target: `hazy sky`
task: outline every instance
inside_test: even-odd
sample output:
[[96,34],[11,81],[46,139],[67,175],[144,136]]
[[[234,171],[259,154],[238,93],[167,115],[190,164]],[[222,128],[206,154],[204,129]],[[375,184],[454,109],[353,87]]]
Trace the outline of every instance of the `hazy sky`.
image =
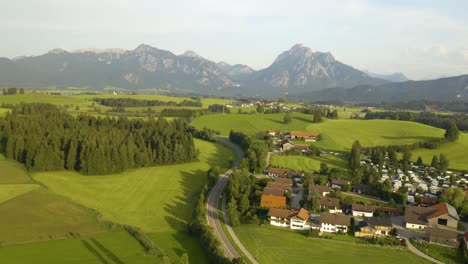
[[179,54],[190,49],[211,60],[247,64],[257,70],[270,65],[278,54],[297,43],[301,43],[315,51],[330,51],[338,59],[357,68],[379,73],[389,73],[399,71],[414,79],[425,79],[451,75],[468,74],[468,1],[395,0],[383,1],[323,1],[305,0],[301,1],[251,0],[203,0],[199,1],[117,0],[0,0],[0,57],[14,57],[24,55],[38,55],[54,48],[70,50],[81,48],[117,48],[132,49],[144,43]]

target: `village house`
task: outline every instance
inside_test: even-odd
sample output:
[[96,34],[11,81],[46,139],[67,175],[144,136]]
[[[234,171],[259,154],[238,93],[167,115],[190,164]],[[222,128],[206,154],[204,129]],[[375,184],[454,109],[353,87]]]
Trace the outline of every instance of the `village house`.
[[282,183],[289,184],[289,186],[292,186],[293,182],[291,179],[285,178],[278,178],[274,181],[277,182]]
[[359,204],[353,204],[352,207],[352,215],[355,216],[368,217],[372,217],[375,211],[375,206]]
[[308,230],[311,228],[309,222],[309,212],[303,208],[298,211],[287,210],[275,208],[270,208],[268,213],[268,217],[271,225],[282,227],[287,227],[291,229],[298,230]]
[[290,191],[291,185],[291,184],[279,182],[268,182],[266,186],[266,188],[279,189],[281,189],[285,191]]
[[350,225],[351,217],[346,215],[338,214],[334,214],[325,212],[320,214],[320,232],[333,233],[347,233],[348,229]]
[[333,179],[331,182],[331,186],[334,190],[335,189],[343,190],[345,187],[346,186],[350,185],[350,181],[346,180],[338,179]]
[[323,197],[319,197],[320,208],[330,213],[343,213],[343,211],[340,205],[340,200],[336,198]]
[[418,200],[420,206],[426,207],[431,206],[437,204],[437,200],[438,199],[425,196],[420,196]]
[[392,224],[390,218],[383,218],[371,217],[367,218],[367,217],[360,221],[357,228],[355,232],[355,236],[358,237],[374,237],[385,236],[389,235],[392,228]]
[[274,137],[279,135],[281,133],[279,131],[273,130],[268,130],[267,133],[269,136],[273,136]]
[[301,144],[295,144],[295,149],[301,152],[302,153],[307,153],[309,149],[309,145]]
[[289,131],[291,132],[285,134],[285,137],[290,138],[293,140],[303,140],[307,142],[316,142],[319,135],[319,133],[315,132],[294,131],[293,131]]
[[293,149],[295,149],[295,144],[289,140],[287,139],[283,139],[285,140],[280,141],[280,144],[279,142],[282,151],[287,151]]
[[428,226],[426,230],[426,234],[428,235],[428,241],[431,243],[435,243],[453,247],[457,247],[459,243],[459,238],[461,234],[456,230],[444,228],[440,228]]
[[[327,186],[315,185],[310,185],[309,188],[309,197],[312,195],[317,194],[321,196],[326,196],[326,195],[331,193],[332,191],[332,189],[331,188]],[[310,198],[307,199],[310,200]]]
[[460,219],[457,212],[454,207],[446,203],[441,203],[428,207],[406,206],[405,211],[405,223],[406,228],[417,229],[426,229],[428,226],[435,227],[449,228],[456,229]]
[[262,207],[273,208],[286,208],[286,198],[284,195],[284,190],[282,189],[265,187],[262,194],[260,206]]
[[267,175],[271,177],[275,177],[284,178],[287,176],[287,170],[279,168],[271,167],[269,167],[266,171]]

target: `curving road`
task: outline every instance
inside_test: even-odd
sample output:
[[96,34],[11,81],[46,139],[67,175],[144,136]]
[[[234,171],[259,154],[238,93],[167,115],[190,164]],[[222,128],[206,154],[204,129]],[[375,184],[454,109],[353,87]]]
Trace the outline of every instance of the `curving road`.
[[[220,242],[225,256],[229,258],[239,258],[240,255],[225,234],[218,214],[218,203],[222,192],[228,181],[228,177],[232,174],[232,170],[228,170],[227,172],[221,175],[216,185],[212,189],[208,198],[207,205],[207,216],[208,224],[213,228],[213,232]],[[227,229],[232,238],[236,244],[241,250],[244,255],[254,264],[259,264],[256,260],[242,244],[228,223],[229,223],[225,208],[226,206],[226,202],[223,198],[222,205],[223,217],[225,221]],[[227,139],[218,137],[217,140],[233,149],[237,155],[237,159],[234,164],[235,167],[239,166],[244,154],[240,147],[234,144]]]

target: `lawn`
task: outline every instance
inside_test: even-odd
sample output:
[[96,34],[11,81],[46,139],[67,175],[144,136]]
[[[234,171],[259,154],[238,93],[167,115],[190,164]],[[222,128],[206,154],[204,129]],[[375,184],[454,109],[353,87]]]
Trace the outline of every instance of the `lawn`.
[[315,171],[320,171],[320,163],[326,163],[329,168],[336,168],[347,171],[348,167],[347,161],[342,158],[337,158],[339,157],[329,155],[318,157],[296,156],[290,156],[282,155],[284,156],[276,155],[272,155],[270,161],[270,165],[276,167],[291,169],[296,170],[300,170],[308,172]]
[[47,264],[59,264],[63,263],[78,264],[84,263],[91,264],[114,263],[158,263],[161,261],[155,256],[149,256],[145,255],[143,249],[135,239],[127,233],[123,231],[112,232],[99,234],[88,237],[83,237],[61,240],[31,243],[31,244],[0,247],[0,258],[3,263],[28,264],[26,263]]
[[[196,146],[201,152],[198,162],[167,166],[161,166],[137,169],[114,175],[102,176],[84,176],[71,172],[47,172],[34,174],[33,178],[43,183],[56,193],[69,197],[76,202],[100,212],[104,219],[139,227],[144,231],[152,234],[157,245],[163,248],[171,254],[170,250],[176,255],[181,256],[180,252],[189,250],[194,247],[193,241],[179,234],[186,231],[186,223],[192,217],[193,202],[197,200],[200,189],[206,180],[206,172],[210,166],[226,166],[230,160],[235,158],[231,150],[221,145],[198,140],[196,140]],[[159,237],[163,237],[167,240],[172,240],[171,243],[159,244]],[[190,251],[188,255],[199,254]],[[201,251],[200,245],[197,250]]]
[[315,238],[308,238],[301,234],[284,229],[265,227],[244,226],[235,228],[236,233],[241,241],[257,260],[262,264],[275,263],[325,263],[330,264],[334,263],[338,264],[347,263],[377,263],[381,264],[400,263],[430,263],[406,250],[400,249],[394,249],[375,246],[366,246],[349,242],[340,241]]
[[350,194],[343,192],[341,192],[341,196],[346,197],[351,197],[353,200],[353,202],[363,203],[364,204],[371,205],[375,205],[384,206],[388,205],[388,202],[384,201],[379,201],[379,202],[372,199],[370,199],[366,197],[360,196],[356,194]]
[[425,243],[427,242],[412,242],[412,243],[416,248],[430,256],[439,260],[447,264],[453,264],[462,263],[458,255],[458,251],[456,248],[452,248],[440,245]]
[[467,156],[468,144],[468,133],[461,133],[458,141],[444,144],[436,149],[419,149],[412,152],[412,157],[415,162],[419,156],[421,156],[425,164],[430,164],[432,159],[433,155],[438,155],[442,153],[446,155],[450,163],[448,167],[455,169],[464,170],[462,169],[468,170],[468,160]]
[[10,109],[4,108],[0,108],[0,116],[2,116],[6,114],[6,113],[10,111]]

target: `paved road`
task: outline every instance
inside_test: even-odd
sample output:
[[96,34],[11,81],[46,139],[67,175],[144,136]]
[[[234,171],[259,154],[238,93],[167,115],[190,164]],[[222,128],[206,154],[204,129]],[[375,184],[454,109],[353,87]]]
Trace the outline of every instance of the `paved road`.
[[208,198],[207,207],[207,217],[208,223],[213,229],[215,235],[221,243],[222,249],[226,257],[231,258],[236,258],[240,257],[240,255],[229,240],[223,230],[221,224],[218,213],[218,201],[221,194],[228,180],[228,177],[232,171],[228,171],[228,172],[220,177],[218,182],[213,188]]
[[[297,186],[299,187],[293,188],[293,192],[291,196],[291,207],[294,208],[299,209],[300,207],[300,202],[303,198],[304,189],[302,185]],[[297,190],[297,194],[295,193]]]
[[409,250],[415,254],[432,262],[438,264],[444,264],[444,262],[442,262],[427,255],[420,251],[411,244],[408,238],[403,238],[406,240],[406,244],[407,244]]
[[[228,181],[228,177],[232,174],[232,170],[228,170],[225,174],[221,175],[218,182],[212,189],[208,198],[207,207],[207,214],[208,224],[213,228],[213,232],[220,242],[223,250],[226,257],[231,258],[239,258],[240,255],[227,237],[222,228],[218,213],[218,202],[222,192]],[[244,246],[240,241],[229,224],[229,220],[226,213],[226,201],[225,197],[222,202],[222,208],[223,216],[228,232],[236,244],[252,263],[259,264],[256,260]],[[234,144],[227,139],[218,137],[217,140],[233,149],[238,157],[234,164],[237,168],[244,156],[243,152],[240,147]]]
[[415,254],[432,262],[438,264],[443,264],[443,262],[437,260],[427,255],[423,252],[420,251],[412,245],[409,239],[415,237],[413,238],[420,239],[424,239],[428,236],[423,232],[418,232],[406,229],[403,224],[404,218],[403,216],[394,216],[392,217],[391,218],[392,224],[398,231],[399,236],[404,239],[405,239],[407,246],[408,250]]

